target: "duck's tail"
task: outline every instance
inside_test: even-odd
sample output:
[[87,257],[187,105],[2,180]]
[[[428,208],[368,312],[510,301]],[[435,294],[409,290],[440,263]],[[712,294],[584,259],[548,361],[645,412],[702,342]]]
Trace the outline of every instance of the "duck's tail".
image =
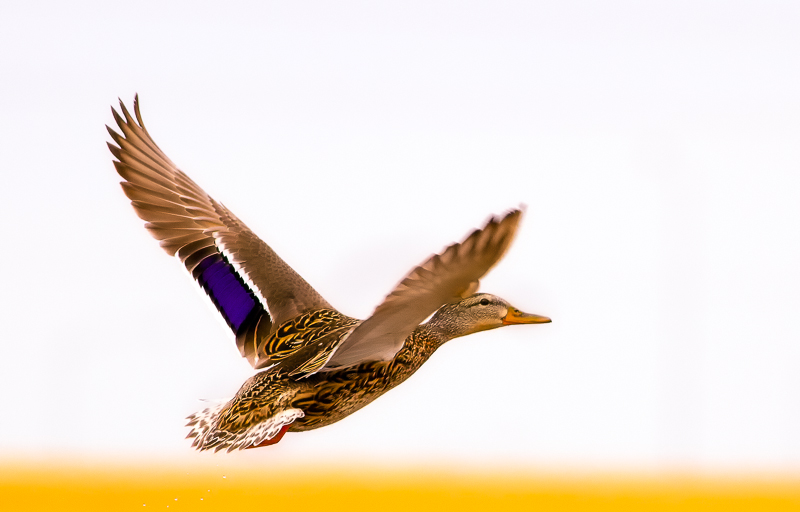
[[228,452],[239,449],[253,448],[277,443],[295,420],[304,416],[303,410],[297,409],[288,409],[239,431],[231,431],[219,428],[219,421],[220,413],[227,403],[218,406],[202,410],[188,417],[188,426],[193,427],[186,438],[194,438],[192,446],[202,451],[212,449],[218,451],[227,448]]
[[188,425],[192,429],[186,438],[194,438],[192,446],[202,451],[211,449],[232,451],[269,445],[277,443],[295,420],[304,416],[303,410],[286,406],[287,396],[290,392],[282,383],[269,383],[267,379],[260,378],[263,374],[258,374],[245,383],[233,399],[213,405],[188,417]]

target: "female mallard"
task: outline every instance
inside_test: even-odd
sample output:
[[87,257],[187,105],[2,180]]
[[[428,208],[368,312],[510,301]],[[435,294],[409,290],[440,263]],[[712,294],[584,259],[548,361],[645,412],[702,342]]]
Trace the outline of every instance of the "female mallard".
[[506,325],[550,322],[548,318],[521,312],[499,297],[476,292],[480,278],[507,252],[518,226],[522,211],[515,209],[501,218],[494,218],[459,244],[453,244],[412,271],[365,321],[357,320],[337,311],[222,204],[215,201],[173,164],[151,139],[142,121],[137,97],[134,101],[135,121],[120,101],[122,116],[111,109],[122,134],[108,129],[117,146],[109,144],[123,189],[148,231],[169,255],[177,255],[217,308],[234,333],[240,352],[258,372],[227,402],[189,416],[193,445],[200,449],[244,449],[277,443],[286,431],[303,431],[329,425],[351,414],[410,377],[446,340]]

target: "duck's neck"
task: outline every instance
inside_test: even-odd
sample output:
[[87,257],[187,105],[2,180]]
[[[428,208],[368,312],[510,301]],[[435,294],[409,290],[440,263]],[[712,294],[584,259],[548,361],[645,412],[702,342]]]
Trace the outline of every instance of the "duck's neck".
[[406,371],[416,371],[438,348],[452,337],[441,331],[433,327],[430,323],[426,323],[417,327],[407,339],[403,347],[396,355],[393,362],[397,369],[403,368]]

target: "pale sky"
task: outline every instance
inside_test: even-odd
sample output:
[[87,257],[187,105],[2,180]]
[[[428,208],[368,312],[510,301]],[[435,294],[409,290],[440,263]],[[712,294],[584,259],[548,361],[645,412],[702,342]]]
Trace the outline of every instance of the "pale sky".
[[283,461],[388,461],[588,468],[800,469],[800,60],[800,5],[795,2],[226,2],[98,2],[6,2],[0,8],[0,211],[6,220],[0,364],[0,454],[41,457],[142,456],[197,457],[185,437],[184,417],[203,406],[199,399],[231,396],[252,371],[177,261],[168,258],[144,229],[120,189],[106,145],[111,105],[140,93],[144,122],[160,147],[213,197],[227,205],[341,312],[364,318],[411,268],[498,213],[525,203],[527,213],[510,253],[482,283],[482,290],[504,297],[522,310],[550,316],[553,324],[495,330],[453,341],[441,349],[412,379],[334,427],[287,436],[276,446],[225,457]]

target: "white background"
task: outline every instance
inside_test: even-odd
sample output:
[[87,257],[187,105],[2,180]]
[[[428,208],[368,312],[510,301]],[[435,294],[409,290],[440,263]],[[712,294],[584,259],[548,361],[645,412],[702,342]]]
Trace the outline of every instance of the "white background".
[[687,468],[697,470],[798,470],[800,463],[800,8],[796,2],[227,2],[4,2],[0,10],[0,207],[4,223],[0,336],[0,454],[30,457],[197,457],[185,440],[184,417],[204,405],[196,399],[231,396],[252,371],[175,260],[166,257],[146,232],[118,186],[103,125],[113,123],[108,105],[140,95],[145,123],[161,148],[215,198],[225,203],[346,315],[366,317],[409,269],[497,213],[524,203],[528,208],[514,247],[481,287],[528,311],[553,317],[553,324],[496,330],[453,341],[441,350],[412,379],[351,418],[315,432],[289,435],[278,445],[233,457],[281,461],[364,461],[589,468]]

